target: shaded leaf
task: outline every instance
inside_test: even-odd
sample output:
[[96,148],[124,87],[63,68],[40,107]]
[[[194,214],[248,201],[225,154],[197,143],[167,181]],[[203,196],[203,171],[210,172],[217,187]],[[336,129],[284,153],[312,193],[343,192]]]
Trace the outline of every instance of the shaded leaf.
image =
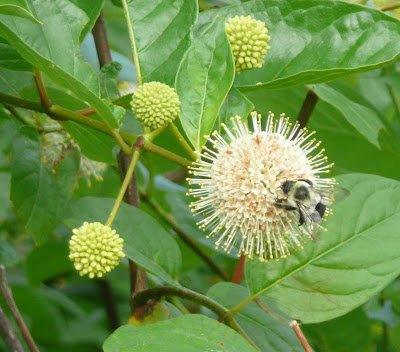
[[32,65],[22,58],[15,49],[10,45],[5,42],[0,38],[0,67],[11,70],[20,71],[30,71],[33,69]]
[[246,279],[253,298],[259,295],[272,299],[283,312],[296,319],[300,319],[303,323],[320,322],[340,316],[365,302],[393,280],[400,272],[400,255],[398,249],[400,238],[399,234],[400,222],[400,182],[372,175],[348,174],[337,178],[340,185],[351,191],[350,197],[334,206],[334,215],[329,217],[326,226],[329,232],[321,234],[319,241],[306,243],[304,249],[292,254],[289,258],[275,262],[262,263],[255,260],[246,262]]
[[120,63],[116,62],[110,62],[102,67],[100,74],[100,81],[101,97],[109,101],[115,100],[119,98],[117,82],[118,75],[122,67]]
[[251,86],[255,89],[259,89],[257,82],[268,88],[280,88],[309,83],[318,83],[332,80],[350,73],[366,71],[387,65],[397,60],[400,53],[400,28],[398,20],[377,10],[340,1],[306,0],[258,0],[213,10],[202,12],[197,23],[197,32],[202,31],[215,16],[232,17],[239,15],[249,15],[266,23],[271,39],[269,44],[271,48],[266,55],[265,64],[262,68],[246,71],[236,77],[235,86]]
[[256,350],[241,336],[233,330],[221,323],[202,315],[185,315],[183,316],[149,325],[138,327],[124,326],[115,331],[106,341],[103,347],[105,352],[120,352],[124,351],[147,352],[156,352],[160,351],[167,352],[212,352],[216,351],[221,352],[255,352]]
[[198,38],[193,43],[187,52],[179,68],[176,80],[176,89],[181,101],[181,122],[188,138],[194,146],[196,150],[200,150],[206,140],[204,136],[209,134],[213,127],[220,109],[228,92],[231,87],[234,76],[234,64],[231,49],[225,31],[224,19],[217,17],[207,30]]
[[72,270],[74,269],[72,263],[68,257],[69,251],[68,243],[55,240],[49,240],[47,243],[40,247],[33,248],[26,258],[26,273],[30,284],[36,286],[47,280]]
[[85,12],[89,19],[88,23],[84,27],[79,37],[80,42],[82,42],[86,36],[92,29],[96,21],[100,14],[100,12],[104,5],[105,0],[69,0]]
[[12,246],[5,241],[1,239],[0,240],[0,265],[2,265],[6,267],[15,265],[19,260],[19,258]]
[[25,224],[27,231],[33,235],[37,245],[44,244],[60,221],[68,201],[71,196],[77,180],[77,173],[79,165],[78,151],[70,151],[58,166],[54,175],[49,171],[41,161],[40,150],[40,140],[35,128],[23,126],[14,140],[12,162],[11,198],[18,213]]
[[[303,352],[304,350],[294,332],[292,328],[263,311],[257,304],[253,302],[244,308],[239,314],[235,315],[235,318],[241,327],[257,346],[261,351],[278,352],[284,351],[287,352]],[[245,287],[231,283],[224,282],[216,284],[208,291],[207,295],[229,309],[234,307],[248,296],[248,291]]]
[[371,324],[363,309],[357,309],[345,315],[327,322],[316,324],[303,325],[302,330],[317,349],[315,350],[326,352],[361,352],[370,351],[370,346],[372,342],[372,337]]
[[[179,272],[181,264],[181,255],[178,247],[176,243],[172,238],[152,217],[136,207],[122,203],[112,226],[124,240],[124,253],[138,265],[171,285],[177,285],[176,278]],[[71,202],[69,213],[65,221],[70,228],[77,228],[81,226],[84,221],[91,222],[100,222],[105,223],[112,208],[114,203],[114,199],[87,197]]]
[[326,85],[315,85],[314,90],[319,98],[331,105],[341,112],[348,122],[360,132],[371,143],[379,148],[378,135],[380,129],[384,127],[378,115],[371,109],[353,101],[340,92]]

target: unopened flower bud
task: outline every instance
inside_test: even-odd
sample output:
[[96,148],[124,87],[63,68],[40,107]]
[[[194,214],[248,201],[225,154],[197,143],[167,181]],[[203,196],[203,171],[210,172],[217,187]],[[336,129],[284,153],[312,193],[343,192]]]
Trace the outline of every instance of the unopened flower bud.
[[158,82],[149,82],[151,83],[146,83],[138,87],[133,96],[132,108],[138,120],[140,120],[144,125],[155,129],[163,126],[174,120],[179,116],[180,110],[180,101],[175,89],[165,84]]
[[261,68],[264,63],[264,58],[270,46],[268,44],[271,38],[268,35],[268,30],[266,27],[264,22],[253,19],[251,16],[235,16],[234,18],[230,18],[226,24],[226,30],[234,58],[236,71],[240,72],[246,70],[254,68]]

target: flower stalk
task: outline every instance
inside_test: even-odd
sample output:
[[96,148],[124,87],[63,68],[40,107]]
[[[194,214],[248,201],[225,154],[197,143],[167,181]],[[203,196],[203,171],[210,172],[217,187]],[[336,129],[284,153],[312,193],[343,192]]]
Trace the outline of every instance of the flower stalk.
[[170,130],[174,136],[183,148],[193,161],[196,161],[198,158],[197,154],[195,152],[190,146],[189,144],[182,135],[177,127],[174,123],[175,122],[172,122],[168,124]]

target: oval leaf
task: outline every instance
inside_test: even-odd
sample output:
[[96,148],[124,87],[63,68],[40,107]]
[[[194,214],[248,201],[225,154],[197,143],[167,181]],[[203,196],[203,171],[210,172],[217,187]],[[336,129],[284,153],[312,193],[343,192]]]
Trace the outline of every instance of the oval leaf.
[[220,108],[232,84],[234,76],[234,64],[231,49],[225,31],[225,20],[217,17],[207,30],[198,38],[194,42],[186,54],[179,68],[176,81],[176,89],[181,101],[181,119],[182,125],[189,139],[197,151],[199,151],[207,139],[203,137],[211,132],[217,117]]
[[359,131],[363,136],[367,138],[369,142],[373,144],[379,148],[378,135],[380,129],[384,127],[382,122],[376,112],[370,108],[353,101],[342,93],[325,84],[326,85],[318,85],[313,89],[320,99],[331,105],[340,111],[349,123]]
[[11,198],[19,215],[25,223],[27,231],[33,235],[36,243],[40,245],[46,242],[49,237],[58,224],[75,187],[77,179],[77,173],[79,165],[79,157],[77,151],[70,151],[58,166],[54,174],[49,171],[41,161],[40,150],[40,141],[39,136],[35,128],[26,126],[22,126],[14,141],[12,159]]
[[[235,317],[238,323],[255,344],[261,351],[276,352],[305,352],[294,332],[292,328],[263,311],[254,301],[247,306],[238,314]],[[208,291],[207,295],[229,309],[235,306],[248,296],[248,291],[245,287],[231,283],[225,282],[216,284]]]
[[[181,264],[181,255],[178,246],[171,236],[160,226],[156,220],[141,210],[126,203],[122,203],[112,226],[124,240],[124,253],[138,265],[167,283],[177,286],[176,278],[179,272]],[[90,222],[94,222],[98,221],[104,224],[114,204],[114,199],[87,197],[71,202],[69,213],[65,221],[68,226],[72,228],[77,228],[81,226],[84,221]]]
[[129,21],[135,35],[136,47],[139,59],[143,82],[159,81],[173,86],[177,70],[183,56],[190,45],[191,41],[191,30],[193,25],[197,18],[197,1],[191,0],[127,0],[128,12],[125,14]]
[[262,295],[275,301],[280,309],[288,315],[305,323],[319,322],[335,318],[346,313],[365,302],[376,294],[400,273],[400,182],[372,175],[356,174],[349,174],[338,178],[340,185],[351,191],[350,198],[334,206],[334,215],[328,218],[327,224],[328,232],[320,235],[319,241],[306,243],[304,248],[286,259],[275,262],[262,263],[256,260],[248,261],[246,267],[246,277],[251,294],[248,303],[257,296]]
[[123,326],[113,333],[105,342],[103,347],[105,352],[121,352],[125,351],[146,352],[157,352],[161,351],[166,352],[212,352],[216,351],[221,352],[257,352],[245,339],[233,330],[221,323],[202,315],[185,315],[173,319],[139,327]]
[[270,43],[271,48],[266,55],[266,64],[260,69],[255,69],[244,72],[238,76],[235,85],[240,86],[253,86],[259,83],[270,88],[280,88],[314,82],[318,83],[328,81],[350,73],[366,71],[381,67],[397,60],[400,54],[400,28],[398,20],[379,11],[363,6],[355,5],[340,1],[306,0],[257,0],[201,13],[199,17],[198,24],[200,32],[215,16],[233,17],[237,15],[249,15],[266,23],[271,39]]
[[79,36],[84,26],[89,20],[85,13],[78,7],[67,0],[41,0],[39,1],[31,1],[30,5],[33,12],[42,24],[35,23],[24,18],[19,18],[17,22],[10,16],[0,14],[0,35],[13,45],[22,57],[45,73],[61,86],[72,91],[83,100],[88,102],[96,111],[103,121],[115,129],[118,125],[109,106],[99,96],[99,80],[94,70],[79,53],[80,49]]

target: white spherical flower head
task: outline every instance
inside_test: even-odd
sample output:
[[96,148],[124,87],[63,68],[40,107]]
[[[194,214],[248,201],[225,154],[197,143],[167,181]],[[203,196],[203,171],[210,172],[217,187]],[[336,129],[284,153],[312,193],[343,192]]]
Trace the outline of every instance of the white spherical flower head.
[[302,226],[299,217],[300,212],[292,203],[288,203],[288,195],[283,186],[288,181],[298,182],[305,179],[317,193],[323,197],[329,193],[335,183],[334,179],[318,177],[327,172],[333,164],[326,164],[327,158],[323,156],[324,149],[314,153],[321,143],[310,137],[315,133],[308,133],[306,129],[300,129],[297,123],[293,126],[283,114],[277,121],[270,112],[266,123],[266,127],[262,129],[261,116],[254,112],[252,116],[254,132],[250,131],[247,124],[242,123],[239,117],[232,119],[234,127],[232,131],[224,126],[229,142],[216,132],[208,139],[214,150],[204,146],[201,156],[189,172],[194,177],[188,179],[189,184],[200,185],[198,189],[190,189],[188,194],[198,199],[191,204],[192,212],[204,215],[204,219],[197,223],[203,231],[210,230],[209,236],[217,237],[216,246],[221,245],[229,253],[233,247],[239,247],[239,256],[242,252],[252,258],[255,253],[262,261],[288,256],[293,249],[300,247],[306,238],[311,238],[316,226],[322,228],[319,223],[306,220]]
[[102,278],[105,273],[109,272],[119,264],[121,258],[125,257],[123,251],[123,240],[116,232],[108,226],[104,225],[99,222],[90,223],[86,222],[78,229],[73,230],[73,235],[69,243],[70,251],[69,257],[73,262],[75,267],[79,272],[81,276],[87,275],[91,278],[97,277]]

